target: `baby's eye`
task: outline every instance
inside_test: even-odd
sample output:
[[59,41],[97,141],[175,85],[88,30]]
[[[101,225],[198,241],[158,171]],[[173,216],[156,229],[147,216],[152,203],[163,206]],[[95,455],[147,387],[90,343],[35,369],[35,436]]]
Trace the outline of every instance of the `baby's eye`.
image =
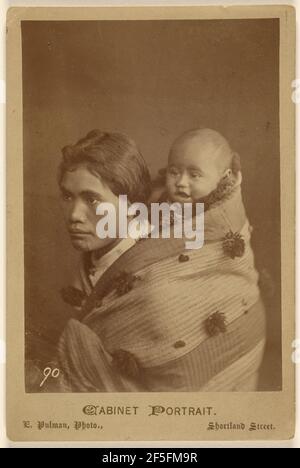
[[195,173],[191,173],[191,177],[194,178],[200,178],[201,176],[201,174],[196,172]]

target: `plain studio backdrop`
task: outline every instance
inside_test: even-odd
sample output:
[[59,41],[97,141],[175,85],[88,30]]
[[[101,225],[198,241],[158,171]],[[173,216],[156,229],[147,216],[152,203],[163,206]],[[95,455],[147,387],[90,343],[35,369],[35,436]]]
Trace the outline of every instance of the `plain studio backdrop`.
[[221,132],[241,156],[243,173],[243,195],[248,217],[254,229],[252,242],[258,269],[267,271],[272,278],[274,294],[267,304],[268,322],[268,347],[262,371],[261,390],[275,390],[281,387],[280,199],[279,104],[279,22],[275,19],[256,20],[166,21],[22,21],[23,67],[25,231],[25,310],[27,327],[43,328],[43,332],[57,336],[70,314],[70,309],[62,302],[59,291],[68,281],[78,262],[78,253],[72,248],[64,227],[57,185],[57,167],[60,161],[62,146],[74,143],[93,129],[124,132],[137,142],[153,176],[165,166],[171,142],[185,130],[201,126],[212,128]]

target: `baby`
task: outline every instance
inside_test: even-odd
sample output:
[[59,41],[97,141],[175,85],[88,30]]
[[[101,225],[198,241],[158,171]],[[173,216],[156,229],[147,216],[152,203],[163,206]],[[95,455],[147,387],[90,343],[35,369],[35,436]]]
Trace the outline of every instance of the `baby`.
[[[225,138],[216,131],[208,129],[196,129],[187,132],[175,140],[170,151],[167,170],[161,171],[161,177],[156,182],[151,201],[155,200],[184,203],[191,203],[202,202],[206,204],[205,209],[214,202],[222,199],[235,185],[240,184],[241,178],[239,156],[233,152]],[[161,185],[164,181],[164,187]]]
[[218,188],[219,184],[232,180],[232,176],[236,177],[238,168],[236,154],[231,149],[225,138],[215,131],[206,129],[188,131],[177,139],[172,146],[170,153],[167,172],[166,183],[166,188],[170,201],[179,202],[195,202],[204,201],[207,196],[211,194]]
[[[231,391],[257,391],[258,373],[264,353],[265,335],[265,314],[258,286],[258,275],[255,268],[253,254],[250,243],[252,229],[248,222],[243,204],[241,190],[241,171],[239,157],[232,149],[224,137],[214,130],[206,129],[195,129],[187,132],[174,141],[170,151],[168,165],[152,195],[152,201],[175,203],[204,203],[204,246],[197,250],[186,250],[178,261],[186,262],[188,277],[197,282],[199,319],[205,333],[202,338],[205,342],[216,335],[224,335],[224,347],[217,341],[211,341],[212,356],[206,362],[206,369],[216,369],[219,361],[226,355],[232,363],[229,371],[214,377],[202,391],[209,391],[224,387]],[[181,266],[178,274],[185,274]]]

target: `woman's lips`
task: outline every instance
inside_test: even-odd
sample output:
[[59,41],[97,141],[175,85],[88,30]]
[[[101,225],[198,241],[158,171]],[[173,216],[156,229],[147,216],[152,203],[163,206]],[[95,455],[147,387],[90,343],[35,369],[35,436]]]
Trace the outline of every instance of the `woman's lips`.
[[69,231],[70,236],[73,237],[81,237],[89,235],[89,233],[88,232],[78,231]]

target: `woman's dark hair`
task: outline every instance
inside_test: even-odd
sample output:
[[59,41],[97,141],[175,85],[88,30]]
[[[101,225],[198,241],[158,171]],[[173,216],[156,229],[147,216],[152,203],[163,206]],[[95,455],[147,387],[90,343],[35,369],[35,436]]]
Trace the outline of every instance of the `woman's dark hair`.
[[120,133],[115,133],[103,132],[99,130],[93,130],[75,144],[67,146],[62,149],[63,160],[59,168],[59,183],[60,185],[66,172],[75,170],[78,165],[83,165],[93,174],[101,178],[109,187],[115,195],[127,195],[130,203],[139,202],[146,203],[149,197],[151,188],[150,175],[145,161],[134,141],[129,138],[125,135]]

